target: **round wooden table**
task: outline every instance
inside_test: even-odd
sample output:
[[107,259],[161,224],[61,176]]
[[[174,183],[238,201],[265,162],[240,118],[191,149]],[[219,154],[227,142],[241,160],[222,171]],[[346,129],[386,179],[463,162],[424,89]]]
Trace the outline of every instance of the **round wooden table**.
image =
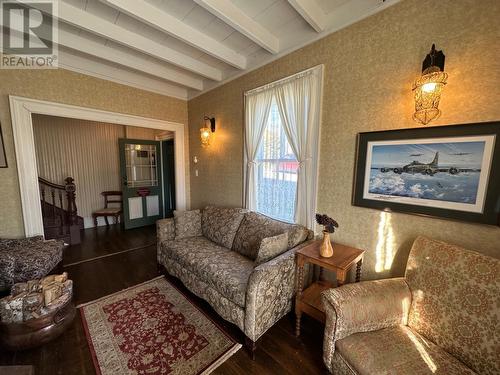
[[63,333],[71,324],[76,314],[76,309],[71,299],[59,308],[39,318],[17,323],[4,323],[0,322],[0,346],[8,350],[21,350],[36,347],[44,344],[54,339]]

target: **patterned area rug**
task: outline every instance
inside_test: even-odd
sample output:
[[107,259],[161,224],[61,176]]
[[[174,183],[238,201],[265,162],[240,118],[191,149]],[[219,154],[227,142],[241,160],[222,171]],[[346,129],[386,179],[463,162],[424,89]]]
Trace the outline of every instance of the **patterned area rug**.
[[234,341],[162,276],[141,284],[80,306],[81,316],[97,373],[102,375],[113,374],[146,374],[151,375],[162,374],[180,374],[184,375],[207,374],[211,372],[242,347]]

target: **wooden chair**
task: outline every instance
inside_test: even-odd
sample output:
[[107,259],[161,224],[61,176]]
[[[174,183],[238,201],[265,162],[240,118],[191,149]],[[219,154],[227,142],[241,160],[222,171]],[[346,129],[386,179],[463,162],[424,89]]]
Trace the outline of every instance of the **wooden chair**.
[[[109,226],[108,217],[115,217],[115,224],[118,224],[118,219],[122,213],[122,203],[123,205],[122,196],[122,191],[105,191],[100,194],[104,196],[105,204],[104,208],[93,212],[92,216],[94,221],[95,227],[97,227],[97,218],[101,216],[104,217],[105,222],[107,226]],[[119,207],[109,207],[109,204],[114,204],[119,203]]]

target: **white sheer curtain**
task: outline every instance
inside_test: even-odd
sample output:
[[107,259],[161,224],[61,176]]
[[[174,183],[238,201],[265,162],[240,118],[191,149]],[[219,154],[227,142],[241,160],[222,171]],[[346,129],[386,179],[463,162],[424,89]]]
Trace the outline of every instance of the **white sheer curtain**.
[[247,93],[245,97],[245,108],[246,112],[245,125],[245,152],[247,164],[245,191],[245,207],[252,211],[256,211],[256,185],[257,177],[256,158],[258,147],[261,141],[264,128],[269,115],[273,94],[271,90],[265,90],[257,92]]
[[316,202],[319,136],[321,91],[321,66],[304,73],[300,73],[292,79],[276,86],[274,92],[286,135],[299,164],[297,179],[297,186],[295,216],[295,222],[314,229]]
[[245,189],[245,205],[250,210],[256,211],[257,175],[256,160],[257,152],[268,117],[272,101],[276,101],[286,136],[299,165],[297,172],[297,182],[294,221],[307,227],[313,229],[315,221],[319,143],[320,114],[322,79],[323,69],[321,65],[245,93],[246,103],[245,147],[247,162],[247,169]]

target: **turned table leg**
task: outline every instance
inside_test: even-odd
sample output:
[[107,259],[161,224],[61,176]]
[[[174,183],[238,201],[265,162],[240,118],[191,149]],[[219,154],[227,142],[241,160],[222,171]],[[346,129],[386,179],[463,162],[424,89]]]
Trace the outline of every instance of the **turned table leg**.
[[303,287],[304,271],[304,265],[302,264],[298,266],[297,271],[297,278],[298,276],[297,285],[297,291],[295,313],[296,311],[296,336],[299,337],[300,335],[300,326],[302,311],[300,310],[299,301],[301,300]]
[[357,263],[356,268],[356,276],[355,281],[358,282],[361,280],[362,261],[362,259],[361,258]]

